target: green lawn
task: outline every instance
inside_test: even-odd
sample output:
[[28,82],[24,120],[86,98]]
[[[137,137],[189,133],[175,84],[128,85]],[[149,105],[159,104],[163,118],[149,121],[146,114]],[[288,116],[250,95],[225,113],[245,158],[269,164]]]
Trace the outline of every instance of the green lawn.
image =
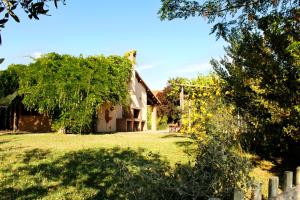
[[[169,177],[168,173],[176,167],[176,163],[187,164],[193,163],[196,146],[191,139],[182,135],[155,133],[115,133],[117,134],[94,135],[73,135],[51,134],[18,134],[12,135],[4,134],[0,135],[0,199],[172,199],[172,192],[168,192]],[[253,155],[249,155],[256,165],[251,174],[256,180],[263,183],[263,193],[266,197],[269,177],[273,175],[270,171],[273,167],[272,163],[261,160]]]
[[145,199],[151,193],[159,192],[159,187],[162,177],[167,177],[166,172],[174,167],[176,163],[186,164],[193,158],[192,154],[195,146],[189,138],[174,134],[148,133],[115,133],[117,134],[95,135],[74,135],[40,134],[0,135],[0,199]]

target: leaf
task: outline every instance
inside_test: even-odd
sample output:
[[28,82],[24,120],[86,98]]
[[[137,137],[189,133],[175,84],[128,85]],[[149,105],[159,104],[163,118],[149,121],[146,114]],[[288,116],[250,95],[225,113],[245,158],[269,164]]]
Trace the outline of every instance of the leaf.
[[57,0],[54,0],[55,7],[57,8],[58,7],[57,2]]
[[32,16],[37,20],[39,20],[39,18],[36,13],[33,13]]
[[9,19],[5,18],[0,20],[0,24],[5,24],[8,20]]
[[10,16],[12,16],[15,21],[19,23],[20,21],[18,17],[14,14],[14,11],[13,13],[10,9],[8,12],[9,12]]
[[15,10],[16,9],[18,4],[14,4],[10,9],[11,10]]
[[44,7],[44,2],[36,2],[38,3],[34,3],[33,6],[33,7],[37,8],[38,7]]
[[[0,64],[2,64],[3,63],[5,59],[4,58],[0,58]],[[0,45],[1,43],[1,34],[0,36]]]

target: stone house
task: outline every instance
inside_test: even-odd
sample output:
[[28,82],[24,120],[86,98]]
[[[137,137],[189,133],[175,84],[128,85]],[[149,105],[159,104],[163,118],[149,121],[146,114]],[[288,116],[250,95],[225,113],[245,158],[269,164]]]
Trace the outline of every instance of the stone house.
[[112,106],[108,104],[103,105],[97,112],[96,132],[122,132],[143,131],[147,131],[147,107],[150,106],[152,107],[151,120],[151,130],[156,130],[157,105],[161,103],[149,88],[139,74],[135,69],[135,64],[136,54],[134,50],[129,56],[129,58],[133,63],[133,71],[131,79],[128,86],[129,91],[130,95],[130,104],[128,107],[118,106]]

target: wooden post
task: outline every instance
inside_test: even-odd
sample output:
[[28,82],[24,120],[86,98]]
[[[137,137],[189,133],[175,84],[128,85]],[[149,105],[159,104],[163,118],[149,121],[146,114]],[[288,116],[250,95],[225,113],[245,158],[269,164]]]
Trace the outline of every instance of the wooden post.
[[268,199],[271,199],[277,196],[278,189],[279,183],[279,178],[275,176],[274,176],[270,178],[269,181],[269,188],[268,195]]
[[18,106],[14,105],[13,112],[13,132],[15,132],[19,129],[18,128],[17,121],[18,123],[17,114],[17,107]]
[[188,100],[188,129],[190,133],[191,131],[191,102],[192,101]]
[[184,86],[181,86],[180,99],[180,106],[183,114],[184,110]]
[[157,120],[157,106],[155,105],[153,105],[152,115],[151,126],[151,130],[153,131],[157,131],[157,124],[156,126]]
[[250,199],[255,200],[262,200],[262,194],[261,190],[262,186],[262,183],[257,183],[259,184],[255,184],[253,189],[252,192],[252,198]]
[[285,171],[284,173],[284,177],[283,190],[284,192],[290,190],[293,186],[293,172],[289,171]]
[[239,190],[235,190],[234,193],[234,200],[243,200],[244,199],[244,195],[243,191]]
[[300,165],[298,168],[297,166],[296,173],[296,179],[295,183],[297,186],[300,185]]
[[184,109],[184,86],[181,86],[180,99],[181,114],[180,125],[184,124],[183,123],[183,119]]

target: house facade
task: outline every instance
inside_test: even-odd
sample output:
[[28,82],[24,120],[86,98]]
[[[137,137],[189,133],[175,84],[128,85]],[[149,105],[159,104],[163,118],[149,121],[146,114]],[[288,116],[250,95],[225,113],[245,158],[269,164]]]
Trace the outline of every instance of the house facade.
[[129,58],[133,63],[133,72],[128,87],[129,92],[130,96],[130,103],[127,107],[121,106],[111,106],[110,104],[106,104],[102,105],[100,109],[97,110],[96,132],[125,132],[144,131],[148,131],[147,123],[147,119],[148,111],[147,107],[151,106],[151,124],[151,130],[156,130],[156,120],[157,112],[156,114],[157,107],[160,103],[159,101],[146,84],[139,74],[135,69],[135,62],[136,56],[135,52],[131,52]]

